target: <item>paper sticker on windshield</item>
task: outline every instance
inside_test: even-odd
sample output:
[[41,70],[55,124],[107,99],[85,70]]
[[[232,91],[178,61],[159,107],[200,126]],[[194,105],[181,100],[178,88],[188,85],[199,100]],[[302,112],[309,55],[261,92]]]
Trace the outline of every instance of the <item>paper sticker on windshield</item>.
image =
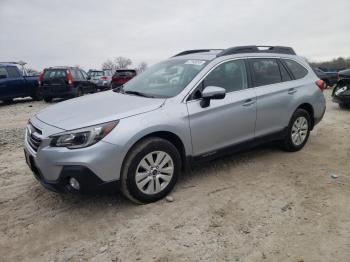
[[186,64],[193,65],[199,65],[200,66],[204,64],[206,62],[202,60],[188,60],[184,63]]

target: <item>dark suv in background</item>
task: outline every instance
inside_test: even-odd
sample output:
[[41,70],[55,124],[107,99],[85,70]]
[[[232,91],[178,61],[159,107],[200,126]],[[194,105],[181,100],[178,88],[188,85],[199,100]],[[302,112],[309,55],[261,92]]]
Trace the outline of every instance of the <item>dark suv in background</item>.
[[40,74],[39,79],[39,84],[42,89],[43,97],[46,102],[51,102],[53,98],[67,98],[78,97],[84,94],[89,93],[94,93],[97,89],[95,85],[89,81],[90,78],[85,71],[76,67],[51,67],[46,69]]
[[117,69],[112,78],[112,82],[111,84],[113,89],[116,88],[117,88],[123,85],[137,75],[137,70],[133,69]]

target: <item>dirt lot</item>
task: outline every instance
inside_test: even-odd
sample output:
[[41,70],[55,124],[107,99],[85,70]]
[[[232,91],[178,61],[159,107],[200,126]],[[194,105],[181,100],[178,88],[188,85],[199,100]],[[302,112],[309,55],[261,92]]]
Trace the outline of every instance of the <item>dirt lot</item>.
[[[350,110],[340,110],[337,105],[329,102],[324,120],[315,128],[306,147],[299,153],[286,153],[273,146],[267,146],[248,152],[211,162],[196,168],[189,174],[182,177],[172,194],[174,202],[161,201],[157,203],[141,206],[134,205],[119,195],[99,196],[77,196],[56,194],[43,189],[34,178],[25,163],[22,146],[24,128],[29,116],[48,105],[43,102],[33,102],[29,100],[17,102],[10,106],[0,105],[0,261],[200,261],[350,261]],[[324,93],[329,100],[330,90]],[[332,174],[338,175],[337,179],[331,178]]]

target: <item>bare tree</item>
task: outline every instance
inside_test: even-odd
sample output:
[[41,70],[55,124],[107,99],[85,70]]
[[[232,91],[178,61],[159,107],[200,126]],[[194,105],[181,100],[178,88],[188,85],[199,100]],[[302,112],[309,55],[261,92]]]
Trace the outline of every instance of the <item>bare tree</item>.
[[28,75],[31,76],[39,75],[39,71],[36,70],[31,68],[27,68],[26,70]]
[[140,74],[141,73],[145,71],[148,67],[148,64],[146,62],[142,62],[138,65],[137,70]]
[[108,59],[104,62],[102,64],[102,69],[105,70],[109,69],[113,71],[117,70],[118,69],[124,69],[129,67],[132,63],[131,59],[124,57],[121,56],[117,57],[112,60],[113,59]]
[[105,70],[109,70],[107,69],[115,71],[117,69],[115,63],[110,59],[106,60],[106,61],[102,63],[102,69]]
[[132,66],[132,62],[131,59],[125,57],[119,56],[120,57],[116,57],[114,60],[115,66],[116,64],[117,69],[123,69],[128,68],[131,64]]

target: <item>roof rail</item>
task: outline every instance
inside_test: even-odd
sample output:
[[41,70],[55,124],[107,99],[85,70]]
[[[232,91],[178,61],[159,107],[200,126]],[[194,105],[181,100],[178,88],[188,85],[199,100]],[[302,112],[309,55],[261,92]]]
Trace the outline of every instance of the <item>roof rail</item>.
[[253,45],[249,46],[242,46],[232,47],[224,50],[218,54],[217,53],[217,57],[229,55],[244,53],[274,53],[283,54],[296,55],[295,51],[291,47],[279,46],[258,46]]
[[179,53],[173,56],[174,57],[186,55],[191,54],[198,53],[209,52],[215,50],[223,50],[221,49],[197,49],[193,50],[187,50]]

